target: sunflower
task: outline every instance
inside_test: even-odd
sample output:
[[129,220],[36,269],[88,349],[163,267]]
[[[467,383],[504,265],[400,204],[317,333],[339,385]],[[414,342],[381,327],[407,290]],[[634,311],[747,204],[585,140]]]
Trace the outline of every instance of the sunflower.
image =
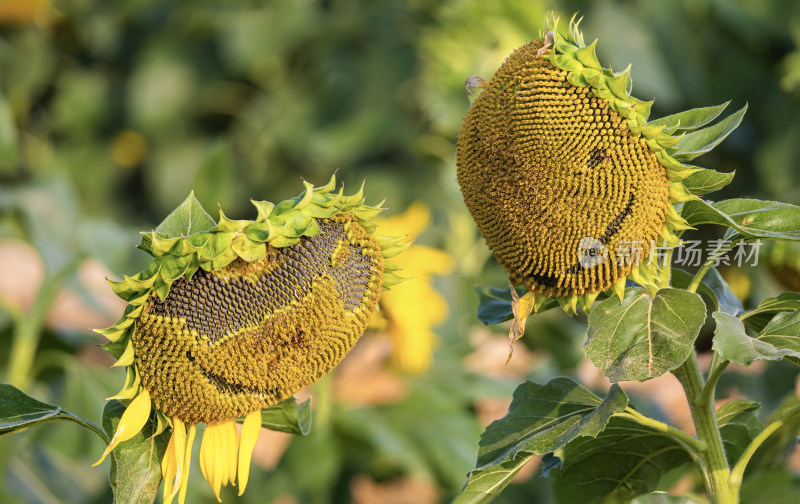
[[[335,178],[325,186],[317,189],[307,182],[304,194],[276,205],[268,202],[253,202],[259,212],[256,221],[227,219],[221,211],[218,223],[208,216],[192,196],[154,231],[144,234],[140,247],[155,257],[148,268],[137,275],[109,283],[116,294],[129,302],[121,319],[113,327],[98,331],[111,341],[106,347],[128,371],[125,386],[113,399],[130,401],[108,446],[96,466],[120,443],[132,438],[144,427],[154,408],[158,434],[171,425],[172,435],[162,462],[165,502],[184,501],[196,424],[206,424],[200,450],[200,468],[218,499],[221,486],[238,482],[240,496],[246,487],[252,451],[261,427],[261,411],[313,383],[332,369],[355,344],[375,311],[383,289],[399,280],[387,268],[385,258],[404,250],[398,239],[375,233],[374,217],[383,209],[364,205],[362,190],[350,197],[334,191]],[[234,422],[243,416],[241,435]]]
[[659,262],[648,260],[654,246],[668,250],[679,244],[678,234],[689,227],[673,206],[694,198],[680,182],[698,169],[680,163],[672,156],[680,149],[677,121],[647,122],[652,103],[631,97],[630,67],[619,74],[602,67],[595,54],[596,41],[586,46],[574,17],[565,31],[556,16],[549,16],[543,37],[513,51],[491,80],[469,78],[466,86],[483,88],[469,109],[460,129],[457,148],[457,175],[465,203],[495,257],[509,275],[511,285],[522,284],[529,291],[523,308],[515,298],[515,310],[527,311],[554,297],[572,314],[579,304],[587,311],[601,291],[623,295],[627,277],[648,288],[659,287]]

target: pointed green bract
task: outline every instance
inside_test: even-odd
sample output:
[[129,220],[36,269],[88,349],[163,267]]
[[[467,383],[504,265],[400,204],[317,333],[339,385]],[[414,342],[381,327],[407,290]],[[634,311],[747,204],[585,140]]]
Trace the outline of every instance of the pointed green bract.
[[692,173],[682,180],[683,185],[691,194],[698,195],[702,195],[716,191],[728,185],[733,179],[735,172],[723,173],[708,169],[700,169]]
[[676,144],[677,151],[673,156],[680,161],[688,161],[697,157],[710,151],[730,134],[734,130],[738,127],[747,109],[747,104],[743,108],[717,123],[708,127],[688,133]]
[[199,232],[211,229],[215,224],[214,220],[203,208],[192,191],[188,197],[174,210],[169,214],[161,224],[156,228],[156,232],[162,234],[173,237],[186,236]]
[[701,127],[709,123],[718,117],[721,113],[730,103],[729,101],[717,106],[703,107],[692,109],[650,121],[650,125],[663,125],[675,131],[692,131]]

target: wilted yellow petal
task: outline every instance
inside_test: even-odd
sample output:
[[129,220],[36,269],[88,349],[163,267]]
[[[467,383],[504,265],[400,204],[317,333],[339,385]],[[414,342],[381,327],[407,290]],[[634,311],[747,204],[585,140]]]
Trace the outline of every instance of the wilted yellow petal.
[[[169,448],[172,448],[171,460],[174,460],[176,468],[172,477],[169,481],[170,491],[168,495],[165,493],[164,504],[169,504],[180,489],[182,480],[184,479],[184,466],[186,439],[186,432],[184,423],[179,418],[173,418],[173,432]],[[166,492],[167,480],[165,480],[165,492]]]
[[196,427],[193,423],[189,429],[186,443],[186,447],[184,461],[184,465],[182,475],[180,482],[179,503],[184,504],[190,468],[192,449],[196,433]]
[[141,431],[150,415],[151,405],[150,395],[145,388],[140,393],[128,406],[121,418],[114,436],[99,460],[93,464],[93,467],[101,463],[110,452],[120,443],[130,439]]
[[223,423],[219,423],[214,426],[215,430],[215,475],[214,477],[217,493],[220,491],[221,487],[227,484],[227,475],[228,471],[227,467],[228,463],[227,450],[227,437],[224,432]]
[[225,423],[225,432],[227,443],[227,450],[228,464],[227,479],[230,484],[235,484],[237,468],[237,457],[239,445],[239,436],[235,420],[231,420]]
[[219,445],[217,440],[218,434],[218,424],[208,424],[203,435],[201,446],[200,460],[202,473],[214,492],[219,502],[221,502],[219,495],[221,484],[221,464],[219,454]]
[[164,481],[163,494],[163,499],[165,504],[169,504],[169,496],[173,494],[173,489],[175,478],[178,468],[177,462],[175,458],[174,442],[174,435],[171,436],[165,453],[161,463],[162,477]]
[[249,478],[249,471],[252,453],[260,433],[261,429],[261,411],[257,410],[248,414],[244,420],[240,436],[240,443],[238,457],[238,466],[239,496],[243,494]]

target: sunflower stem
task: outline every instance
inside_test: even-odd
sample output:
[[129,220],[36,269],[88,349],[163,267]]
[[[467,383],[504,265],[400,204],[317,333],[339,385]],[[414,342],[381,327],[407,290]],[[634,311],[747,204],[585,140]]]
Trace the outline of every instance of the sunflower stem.
[[697,289],[710,268],[716,265],[721,257],[728,253],[733,247],[733,241],[729,240],[717,248],[698,271],[687,288],[691,292],[696,292]]
[[704,382],[699,366],[696,354],[693,352],[687,360],[672,372],[684,388],[694,423],[698,439],[706,444],[707,449],[699,455],[702,461],[707,490],[712,501],[716,504],[739,504],[738,488],[731,483],[731,472],[726,457],[718,424],[716,420],[713,397],[709,397],[707,401],[698,401],[703,396]]

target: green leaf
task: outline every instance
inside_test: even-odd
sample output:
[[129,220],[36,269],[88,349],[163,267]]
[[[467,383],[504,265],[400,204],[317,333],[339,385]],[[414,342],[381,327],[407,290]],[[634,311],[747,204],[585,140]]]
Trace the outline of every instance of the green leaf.
[[[742,313],[743,309],[741,302],[733,292],[715,267],[711,267],[703,278],[697,289],[699,293],[707,295],[713,303],[715,310],[735,315]],[[678,288],[685,289],[691,282],[693,275],[680,269],[674,268],[672,271],[672,286]]]
[[724,404],[717,410],[716,415],[728,463],[732,467],[753,439],[763,428],[758,416],[758,412],[761,406],[758,402],[739,399],[734,399]]
[[465,503],[486,502],[501,492],[513,477],[532,456],[545,454],[554,451],[579,436],[595,436],[603,430],[613,414],[626,408],[628,403],[627,395],[617,385],[613,385],[603,400],[582,386],[567,378],[557,378],[542,386],[529,381],[516,388],[507,416],[489,425],[481,436],[480,445],[476,467],[469,475],[468,482],[455,502],[461,504]]
[[677,126],[677,131],[690,131],[701,127],[709,123],[719,116],[722,111],[727,107],[730,102],[730,100],[720,105],[716,106],[696,108],[660,118],[652,121],[648,121],[648,125],[664,125],[671,128]]
[[[163,432],[157,436],[153,436],[156,424],[151,419],[139,433],[129,440],[121,443],[110,453],[111,467],[109,478],[114,494],[114,504],[150,504],[154,502],[162,480],[161,463],[171,435],[171,430]],[[114,435],[121,417],[126,407],[117,401],[109,401],[103,411],[103,427],[110,438]]]
[[42,402],[29,396],[12,385],[5,383],[0,383],[0,436],[6,435],[26,429],[30,427],[57,420],[64,420],[74,422],[95,432],[107,443],[108,441],[99,426],[57,406]]
[[262,426],[271,430],[306,436],[310,432],[311,420],[310,399],[298,405],[296,398],[292,396],[262,411]]
[[641,287],[627,288],[622,303],[615,297],[611,297],[596,305],[589,317],[588,337],[585,349],[587,356],[614,382],[631,380],[642,381],[655,377],[676,368],[686,360],[692,351],[694,342],[705,319],[705,304],[697,294],[683,290],[669,288],[659,290],[653,298]]
[[715,124],[686,134],[681,139],[676,145],[678,151],[672,156],[677,160],[682,162],[691,160],[710,151],[730,134],[740,123],[747,109],[747,104],[743,108]]
[[764,342],[772,345],[785,353],[789,360],[795,363],[800,363],[800,310],[792,312],[783,312],[775,316],[759,333],[756,338]]
[[[510,287],[503,289],[479,285],[474,287],[479,299],[478,314],[478,319],[486,325],[498,324],[513,319],[513,314],[511,305],[512,299]],[[538,307],[537,313],[559,306],[555,299],[548,299],[542,306]],[[526,291],[525,287],[517,287],[516,289],[519,296],[523,296]]]
[[188,236],[198,232],[207,231],[216,226],[216,222],[203,208],[192,191],[189,196],[162,221],[156,229],[157,233],[163,234],[171,238],[183,236]]
[[550,472],[558,502],[588,504],[629,502],[633,497],[654,491],[665,474],[690,460],[689,455],[675,442],[658,431],[626,419],[613,418],[596,438],[580,437],[565,446],[562,456],[562,466]]
[[795,473],[786,467],[777,467],[773,465],[766,470],[749,473],[743,483],[741,490],[741,502],[748,504],[795,504],[800,502],[800,484]]
[[800,240],[800,207],[784,203],[749,199],[731,199],[710,204],[702,200],[694,200],[686,202],[682,208],[681,215],[692,227],[701,224],[716,224],[731,228],[746,237],[764,238],[790,240]]
[[[717,323],[714,336],[713,349],[724,359],[742,365],[748,366],[755,360],[779,360],[787,356],[800,357],[800,345],[795,343],[792,348],[779,348],[760,336],[754,338],[747,335],[743,323],[737,318],[726,313],[716,312],[713,315]],[[795,335],[796,340],[800,341]]]
[[728,185],[734,177],[735,172],[723,173],[708,169],[703,169],[693,173],[681,181],[689,193],[696,195],[702,195],[716,191]]
[[740,314],[739,318],[743,321],[752,329],[756,331],[761,331],[772,318],[778,313],[800,309],[800,293],[792,291],[787,291],[780,294],[776,297],[771,297],[765,298],[755,309]]

